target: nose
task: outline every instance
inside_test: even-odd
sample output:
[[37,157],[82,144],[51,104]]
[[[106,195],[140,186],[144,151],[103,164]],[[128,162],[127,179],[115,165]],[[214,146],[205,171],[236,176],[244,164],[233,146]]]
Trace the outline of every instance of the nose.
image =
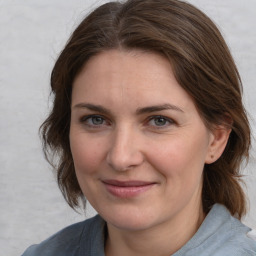
[[141,149],[141,145],[139,137],[132,129],[125,128],[121,130],[116,131],[112,134],[111,143],[109,150],[107,154],[107,162],[114,170],[119,171],[126,171],[141,165],[144,160],[144,157]]

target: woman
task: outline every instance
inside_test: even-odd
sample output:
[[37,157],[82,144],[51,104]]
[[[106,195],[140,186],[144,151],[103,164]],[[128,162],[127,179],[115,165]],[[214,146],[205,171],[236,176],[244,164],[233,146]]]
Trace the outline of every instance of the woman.
[[59,186],[67,202],[74,209],[88,200],[99,214],[93,218],[66,228],[38,245],[31,246],[23,255],[99,255],[134,255],[198,255],[202,256],[256,255],[256,243],[249,235],[250,229],[238,221],[246,212],[245,196],[239,182],[241,162],[247,158],[250,145],[250,130],[247,117],[241,99],[241,81],[232,57],[219,31],[208,17],[190,4],[176,0],[129,0],[123,3],[113,2],[103,5],[86,17],[74,32],[58,59],[52,71],[51,86],[55,97],[52,112],[41,127],[46,155],[49,161],[53,163],[52,155],[59,158],[55,164]]

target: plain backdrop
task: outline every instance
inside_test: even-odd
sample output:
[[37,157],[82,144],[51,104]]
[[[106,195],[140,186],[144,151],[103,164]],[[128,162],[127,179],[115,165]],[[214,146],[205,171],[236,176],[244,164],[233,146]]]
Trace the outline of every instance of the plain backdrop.
[[[70,34],[81,20],[90,10],[107,1],[71,0],[0,0],[0,167],[0,255],[7,256],[21,255],[24,250],[30,245],[41,241],[65,226],[92,216],[95,212],[90,207],[86,213],[79,215],[69,208],[62,197],[58,189],[51,169],[44,159],[38,134],[38,128],[48,113],[50,105],[49,94],[49,83],[50,73],[54,63]],[[244,101],[250,115],[252,129],[255,136],[256,102],[255,98],[256,94],[255,78],[256,72],[256,0],[189,0],[194,4],[207,13],[216,23],[225,37],[237,64],[244,84]],[[256,229],[256,163],[253,150],[251,160],[247,167],[245,179],[250,200],[250,210],[243,222]]]

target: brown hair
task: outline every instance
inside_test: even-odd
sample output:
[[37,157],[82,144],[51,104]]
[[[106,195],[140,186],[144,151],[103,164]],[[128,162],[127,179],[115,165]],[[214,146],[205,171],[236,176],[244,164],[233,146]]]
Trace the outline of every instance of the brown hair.
[[172,65],[175,76],[180,85],[191,95],[200,114],[205,123],[210,129],[217,124],[230,125],[231,121],[226,123],[227,117],[232,120],[232,130],[228,143],[222,156],[213,164],[205,165],[204,174],[202,199],[205,212],[208,212],[214,203],[220,203],[226,206],[232,214],[240,218],[246,213],[246,199],[240,184],[240,165],[244,159],[248,159],[250,144],[250,129],[247,117],[242,103],[241,94],[242,89],[240,77],[227,45],[214,23],[203,13],[192,5],[182,1],[174,0],[129,0],[123,3],[113,2],[102,5],[84,19],[74,32],[56,62],[51,75],[51,85],[54,98],[52,111],[41,127],[45,155],[52,165],[55,155],[58,160],[55,164],[59,186],[67,202],[74,209],[79,206],[79,199],[85,200],[78,183],[75,172],[69,143],[70,105],[73,81],[81,69],[92,56],[109,49],[140,49],[155,52],[168,58]]

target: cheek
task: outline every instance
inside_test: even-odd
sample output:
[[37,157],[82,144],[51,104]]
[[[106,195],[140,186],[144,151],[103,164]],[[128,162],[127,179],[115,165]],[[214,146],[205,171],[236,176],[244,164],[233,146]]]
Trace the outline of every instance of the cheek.
[[207,149],[206,144],[202,141],[185,137],[176,137],[176,138],[162,144],[161,146],[157,145],[153,145],[151,148],[153,149],[150,154],[149,159],[151,159],[151,164],[157,168],[160,173],[167,178],[175,178],[180,179],[180,182],[187,181],[200,178],[203,171],[206,153]]
[[102,157],[102,153],[100,150],[100,144],[94,143],[90,143],[90,140],[86,139],[85,139],[81,136],[72,136],[72,133],[70,137],[70,142],[71,150],[74,162],[75,169],[78,176],[80,175],[84,175],[93,173],[98,168],[96,167],[100,164]]

